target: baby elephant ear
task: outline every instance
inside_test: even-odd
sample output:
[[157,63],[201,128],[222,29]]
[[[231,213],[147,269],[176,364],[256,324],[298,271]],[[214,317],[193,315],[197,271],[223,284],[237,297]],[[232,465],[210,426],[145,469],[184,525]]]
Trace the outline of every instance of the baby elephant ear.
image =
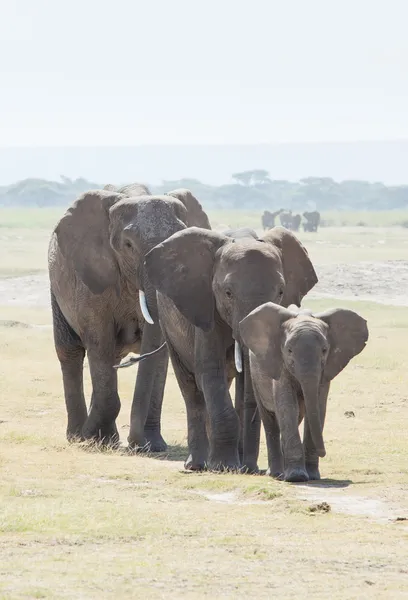
[[353,311],[345,309],[333,309],[314,316],[326,323],[329,327],[329,336],[330,350],[325,369],[324,375],[326,379],[330,381],[340,373],[347,365],[352,358],[358,354],[365,348],[369,335],[367,321],[359,315]]
[[254,354],[262,370],[270,377],[274,379],[279,379],[282,367],[282,354],[281,350],[282,338],[282,324],[289,319],[295,317],[297,314],[271,302],[268,302],[256,308],[250,313],[240,322],[239,327],[241,336],[244,343]]

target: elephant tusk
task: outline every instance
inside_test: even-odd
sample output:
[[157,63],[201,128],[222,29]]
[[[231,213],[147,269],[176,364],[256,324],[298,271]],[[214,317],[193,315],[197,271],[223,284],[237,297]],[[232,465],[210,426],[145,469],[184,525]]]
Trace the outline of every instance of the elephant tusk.
[[146,322],[150,324],[154,324],[154,322],[150,314],[148,309],[147,302],[145,294],[142,290],[139,290],[139,298],[142,314]]
[[137,357],[130,357],[126,362],[115,365],[114,366],[115,369],[124,368],[126,368],[142,361],[149,357],[150,357],[156,354],[166,347],[166,342],[164,342],[160,347],[151,352],[140,355]]
[[240,373],[241,373],[243,369],[242,362],[242,355],[241,346],[240,348],[239,342],[235,341],[234,350],[234,355],[236,370]]

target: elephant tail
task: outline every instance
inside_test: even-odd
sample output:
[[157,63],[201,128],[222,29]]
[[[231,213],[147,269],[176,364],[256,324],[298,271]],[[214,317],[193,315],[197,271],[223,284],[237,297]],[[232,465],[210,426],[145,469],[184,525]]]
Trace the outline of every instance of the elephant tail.
[[114,366],[115,369],[124,368],[126,368],[140,362],[141,361],[154,355],[159,352],[166,346],[166,342],[164,342],[161,346],[151,352],[140,355],[137,357],[130,357],[126,362],[115,365]]

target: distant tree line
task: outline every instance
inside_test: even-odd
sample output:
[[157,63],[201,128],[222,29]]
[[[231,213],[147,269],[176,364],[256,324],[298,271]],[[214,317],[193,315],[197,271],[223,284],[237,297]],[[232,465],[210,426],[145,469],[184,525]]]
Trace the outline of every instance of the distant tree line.
[[[313,210],[323,211],[328,210],[375,210],[408,209],[408,185],[387,186],[380,182],[371,182],[355,180],[348,180],[337,182],[328,177],[308,177],[295,182],[273,179],[266,170],[257,169],[232,174],[233,183],[217,186],[209,185],[194,179],[185,179],[170,181],[162,181],[161,185],[149,186],[153,193],[162,193],[180,187],[189,188],[203,203],[207,209],[256,210],[276,210],[280,208],[290,209],[294,211]],[[102,188],[106,181],[100,184],[81,178],[73,180],[61,175],[61,181],[50,181],[39,179],[26,179],[8,186],[0,187],[0,206],[16,207],[21,206],[66,206],[81,193],[90,189]]]

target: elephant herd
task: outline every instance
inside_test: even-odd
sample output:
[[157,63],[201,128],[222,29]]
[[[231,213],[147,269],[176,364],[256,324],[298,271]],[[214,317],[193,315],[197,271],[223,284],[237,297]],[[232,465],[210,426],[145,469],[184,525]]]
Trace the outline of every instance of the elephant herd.
[[[275,218],[279,215],[281,225],[287,229],[294,231],[298,231],[299,230],[302,218],[300,214],[292,214],[291,210],[280,209],[272,213],[266,209],[264,212],[261,219],[263,228],[265,230],[273,228],[275,225]],[[305,232],[316,232],[320,223],[320,213],[316,211],[309,212],[305,211],[302,216],[304,217],[303,228]]]
[[[287,229],[275,226],[260,237],[251,229],[214,232],[201,205],[189,190],[181,189],[155,196],[144,185],[135,184],[116,189],[112,186],[85,193],[67,210],[52,232],[49,248],[49,269],[55,348],[61,367],[68,422],[67,435],[68,440],[92,440],[115,445],[120,442],[116,422],[120,409],[116,366],[130,351],[140,355],[130,419],[129,446],[159,453],[167,448],[161,432],[161,414],[169,357],[186,406],[188,447],[185,469],[240,470],[257,473],[261,422],[265,430],[268,453],[268,474],[287,481],[303,481],[319,478],[319,458],[325,455],[323,431],[330,382],[366,344],[369,335],[366,320],[351,310],[337,309],[318,314],[299,308],[303,297],[318,283],[315,271],[304,245]],[[93,386],[89,410],[84,397],[83,366],[86,352]],[[303,444],[297,427],[304,418]],[[231,398],[230,389],[235,379],[235,407]]]

